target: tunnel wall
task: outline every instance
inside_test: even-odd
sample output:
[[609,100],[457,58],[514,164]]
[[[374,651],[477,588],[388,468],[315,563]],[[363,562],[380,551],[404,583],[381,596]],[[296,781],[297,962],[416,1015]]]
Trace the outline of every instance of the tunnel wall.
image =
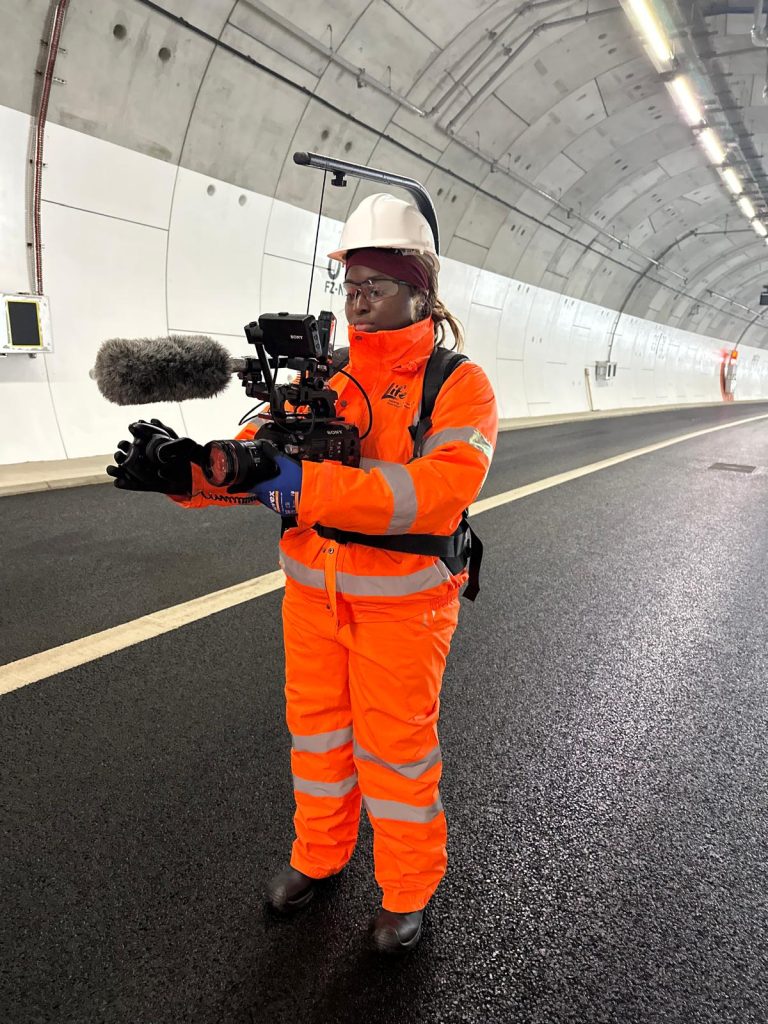
[[[199,439],[232,436],[249,402],[234,384],[217,399],[185,402],[181,407],[116,407],[105,402],[88,376],[100,343],[110,337],[151,337],[173,332],[210,334],[240,356],[247,350],[241,326],[264,311],[305,311],[317,217],[292,205],[52,123],[47,126],[42,214],[44,287],[51,304],[55,352],[34,359],[16,354],[0,360],[0,464],[81,457],[111,451],[129,421],[152,413]],[[445,258],[441,275],[441,295],[466,328],[466,352],[488,371],[505,419],[612,409],[719,401],[723,341],[632,317]],[[26,204],[30,118],[0,105],[0,292],[29,291]],[[345,330],[337,267],[321,256],[336,245],[340,222],[322,219],[310,310],[333,309]],[[768,398],[768,351],[741,347],[736,400]],[[604,386],[594,380],[594,361],[606,359],[613,339],[611,358],[618,364],[616,378]],[[307,170],[307,188],[317,188],[320,175]]]

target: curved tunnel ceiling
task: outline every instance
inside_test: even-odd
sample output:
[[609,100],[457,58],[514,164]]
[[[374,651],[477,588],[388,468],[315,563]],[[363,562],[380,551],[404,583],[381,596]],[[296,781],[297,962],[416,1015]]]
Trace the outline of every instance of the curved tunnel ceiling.
[[[67,82],[52,92],[48,118],[70,127],[316,211],[322,179],[291,163],[294,149],[312,150],[413,176],[425,183],[436,203],[444,255],[553,290],[724,340],[768,347],[757,300],[763,275],[768,282],[768,247],[751,230],[675,107],[621,6],[608,0],[327,0],[310,4],[303,0],[70,0],[57,72]],[[768,131],[768,107],[762,97],[767,54],[750,43],[751,10],[731,2],[683,7],[666,4],[676,27],[676,44],[691,60],[711,122],[751,167],[757,213],[765,211],[762,154]],[[41,35],[52,6],[47,0],[2,0],[17,15],[0,72],[0,102],[33,113]],[[378,186],[350,181],[348,189],[327,189],[324,213],[343,219],[352,205]]]

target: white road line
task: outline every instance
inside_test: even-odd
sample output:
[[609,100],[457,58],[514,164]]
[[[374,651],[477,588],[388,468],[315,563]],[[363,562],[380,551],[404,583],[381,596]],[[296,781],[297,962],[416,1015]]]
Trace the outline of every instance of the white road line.
[[598,462],[571,470],[479,501],[471,506],[469,514],[476,515],[502,505],[630,460],[710,433],[768,418],[768,413],[713,427],[700,430],[615,456]]
[[40,653],[0,666],[0,695],[50,676],[63,672],[146,640],[153,638],[249,600],[280,589],[284,586],[284,575],[281,569],[265,575],[172,607],[160,610],[126,623]]
[[[0,666],[0,694],[6,693],[160,635],[229,608],[283,588],[285,575],[279,570],[175,606],[157,611],[132,621],[5,665]],[[478,501],[471,506],[470,513],[475,516],[483,512],[647,454],[708,434],[733,427],[768,419],[768,413],[686,434],[584,466]]]

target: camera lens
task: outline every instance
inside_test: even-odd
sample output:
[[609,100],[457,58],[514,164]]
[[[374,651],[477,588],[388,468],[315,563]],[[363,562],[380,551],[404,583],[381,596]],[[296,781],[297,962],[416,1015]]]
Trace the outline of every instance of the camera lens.
[[214,441],[205,446],[205,458],[204,471],[207,479],[216,486],[225,486],[233,482],[232,475],[232,461],[226,447],[226,442],[218,442]]
[[265,462],[262,456],[260,441],[221,440],[209,442],[204,448],[203,471],[208,481],[216,487],[236,487],[244,491],[249,489],[264,478]]

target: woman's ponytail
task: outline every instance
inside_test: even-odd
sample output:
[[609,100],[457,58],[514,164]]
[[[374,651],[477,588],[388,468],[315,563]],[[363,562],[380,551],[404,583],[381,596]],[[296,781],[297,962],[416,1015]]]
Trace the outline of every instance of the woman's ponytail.
[[426,294],[425,307],[422,318],[431,317],[435,327],[436,346],[444,347],[446,336],[445,324],[447,323],[454,337],[454,344],[450,347],[455,351],[462,351],[464,344],[464,335],[463,328],[459,320],[447,310],[437,293],[437,271],[432,262],[418,253],[414,253],[411,257],[419,262],[427,272],[429,279],[429,289]]

